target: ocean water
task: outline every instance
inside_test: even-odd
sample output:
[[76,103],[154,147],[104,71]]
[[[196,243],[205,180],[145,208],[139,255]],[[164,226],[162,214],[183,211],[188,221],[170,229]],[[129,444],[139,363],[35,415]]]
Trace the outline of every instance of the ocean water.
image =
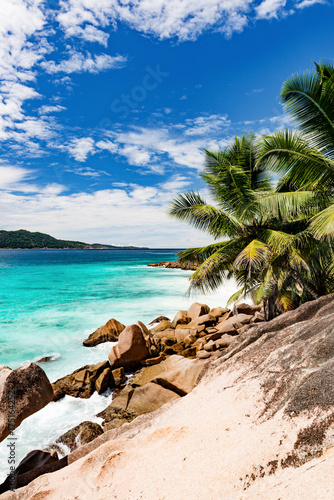
[[[176,260],[176,250],[155,250],[0,250],[0,364],[15,368],[45,356],[53,356],[54,360],[40,365],[45,371],[51,382],[86,364],[105,360],[113,343],[108,343],[92,348],[84,348],[81,343],[90,333],[113,317],[125,324],[131,324],[139,320],[147,324],[160,314],[172,318],[179,309],[187,309],[193,301],[201,301],[212,307],[226,305],[227,299],[237,290],[233,280],[216,293],[208,296],[197,295],[190,298],[185,296],[191,271],[147,267],[148,263]],[[58,402],[50,404],[39,412],[27,418],[15,432],[17,438],[16,465],[32,449],[42,449],[70,428],[85,420],[100,421],[94,416],[110,403],[111,393],[99,396],[95,394],[88,400],[66,397]],[[6,440],[0,443],[0,483],[8,472]]]

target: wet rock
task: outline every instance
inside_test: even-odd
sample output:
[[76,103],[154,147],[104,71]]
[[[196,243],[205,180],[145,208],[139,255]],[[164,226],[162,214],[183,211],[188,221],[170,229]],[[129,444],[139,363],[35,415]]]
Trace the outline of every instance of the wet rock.
[[67,465],[67,458],[60,460],[54,455],[48,452],[37,450],[33,450],[27,454],[17,467],[15,471],[15,476],[8,476],[4,483],[0,484],[0,494],[1,494],[9,490],[19,488],[28,484],[39,476],[43,474],[61,469]]
[[125,325],[124,325],[115,319],[110,319],[107,323],[99,328],[88,337],[83,343],[84,346],[89,347],[93,347],[101,343],[108,342],[115,342],[119,339],[119,334],[125,329]]
[[57,438],[56,442],[64,445],[68,447],[71,452],[81,446],[90,442],[103,433],[103,429],[99,424],[89,421],[85,421],[80,424],[74,427],[68,431],[58,438]]
[[6,366],[0,364],[0,441],[6,438],[10,432],[20,425],[24,419],[46,406],[53,398],[53,389],[44,371],[37,364],[31,363],[13,370]]
[[104,432],[111,429],[119,427],[125,423],[131,422],[137,415],[136,413],[130,412],[110,405],[105,409],[96,415],[96,416],[104,419],[102,423],[103,428]]
[[[73,373],[59,379],[52,384],[54,395],[53,400],[56,401],[67,395],[86,399],[90,397],[96,389],[95,384],[100,375],[107,369],[111,370],[108,360],[94,365],[87,365],[74,371]],[[112,382],[112,378],[110,376],[110,383]]]
[[106,367],[103,371],[98,377],[95,382],[95,387],[98,394],[102,394],[104,392],[110,387],[114,387],[114,382],[111,369],[110,367]]
[[124,385],[126,381],[126,377],[125,374],[124,369],[125,368],[122,367],[112,370],[112,375],[114,382],[115,387],[118,388]]

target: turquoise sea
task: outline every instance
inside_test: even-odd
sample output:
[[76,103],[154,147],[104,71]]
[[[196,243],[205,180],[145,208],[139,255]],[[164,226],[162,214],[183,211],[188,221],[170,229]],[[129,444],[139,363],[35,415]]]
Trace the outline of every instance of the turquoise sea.
[[[159,315],[165,315],[172,318],[179,309],[186,309],[194,300],[204,302],[212,307],[224,304],[236,289],[234,282],[230,282],[217,293],[204,297],[200,295],[189,298],[185,297],[191,271],[147,267],[148,263],[176,260],[176,250],[121,250],[0,250],[0,363],[14,368],[45,356],[53,356],[54,360],[40,365],[46,372],[51,382],[88,363],[96,363],[106,359],[112,343],[102,344],[94,348],[84,348],[81,343],[90,333],[113,317],[125,324],[130,324],[140,320],[147,324]],[[75,399],[68,396],[56,403],[51,403],[41,411],[27,418],[15,432],[18,438],[17,461],[21,460],[32,449],[41,449],[68,429],[87,419],[99,421],[94,415],[108,405],[111,395],[107,393],[102,396],[94,395],[88,400]],[[0,482],[6,475],[6,439],[0,446]]]

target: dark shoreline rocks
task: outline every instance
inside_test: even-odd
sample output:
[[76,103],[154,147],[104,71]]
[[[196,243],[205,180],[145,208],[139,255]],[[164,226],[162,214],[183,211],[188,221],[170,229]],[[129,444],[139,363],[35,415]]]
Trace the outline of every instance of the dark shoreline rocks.
[[173,262],[168,262],[152,263],[148,264],[148,267],[169,268],[170,269],[193,270],[197,270],[199,266],[199,265],[192,263],[184,263],[177,261],[171,261]]

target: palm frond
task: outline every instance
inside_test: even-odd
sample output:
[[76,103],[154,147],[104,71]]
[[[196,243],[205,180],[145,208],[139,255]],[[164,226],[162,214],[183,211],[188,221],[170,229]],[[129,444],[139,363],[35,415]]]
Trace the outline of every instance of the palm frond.
[[169,211],[169,215],[181,221],[189,223],[196,228],[207,232],[216,238],[220,237],[233,235],[237,231],[243,231],[243,226],[236,217],[225,211],[207,204],[200,195],[192,192],[177,196],[172,203]]
[[327,236],[334,236],[334,204],[331,204],[330,206],[320,212],[311,219],[310,229],[317,238],[323,238]]

